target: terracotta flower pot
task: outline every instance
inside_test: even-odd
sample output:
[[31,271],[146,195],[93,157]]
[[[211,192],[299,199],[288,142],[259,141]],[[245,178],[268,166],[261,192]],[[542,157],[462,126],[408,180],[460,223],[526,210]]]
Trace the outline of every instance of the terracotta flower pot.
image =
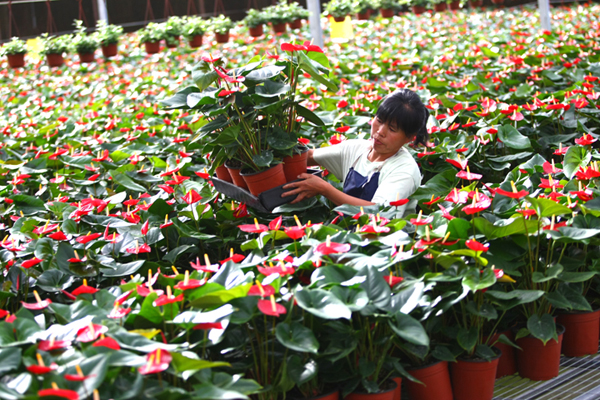
[[454,400],[492,400],[494,393],[494,384],[499,360],[502,352],[498,350],[497,355],[492,361],[480,360],[472,360],[460,359],[456,362],[451,364],[451,379],[453,390]]
[[424,385],[407,380],[405,382],[411,400],[453,400],[452,388],[450,380],[450,375],[448,369],[448,363],[445,361],[438,361],[440,362],[420,368],[414,369],[408,371],[411,375],[423,383]]
[[188,40],[188,43],[191,48],[197,48],[201,46],[203,41],[203,35],[195,35],[190,39],[192,40]]
[[504,0],[492,0],[492,3],[497,5],[501,5],[504,4]]
[[215,39],[217,43],[226,43],[229,41],[230,37],[230,33],[228,32],[223,34],[217,33],[215,33]]
[[47,54],[46,57],[48,66],[53,67],[62,66],[64,63],[64,59],[62,55],[63,54]]
[[558,315],[557,321],[565,327],[565,331],[562,344],[562,352],[565,356],[572,357],[579,357],[598,353],[598,344],[600,337],[600,328],[599,324],[600,318],[600,310],[591,312],[567,313]]
[[360,20],[368,20],[370,15],[369,11],[368,10],[363,13],[357,13],[357,19]]
[[396,383],[397,386],[395,390],[393,400],[401,400],[401,388],[402,378],[400,377],[392,377],[394,378],[390,378]]
[[249,32],[250,36],[255,37],[255,38],[258,37],[262,36],[264,33],[264,28],[262,24],[255,27],[251,27],[249,28]]
[[548,380],[559,375],[559,366],[560,362],[561,346],[565,329],[562,325],[557,325],[558,341],[552,339],[547,342],[545,347],[542,341],[532,336],[517,339],[516,343],[522,350],[516,349],[518,371],[520,376],[526,378],[537,381]]
[[25,64],[25,55],[24,53],[22,54],[15,54],[7,55],[7,59],[8,63],[11,68],[19,68],[24,66]]
[[173,36],[170,41],[165,39],[165,43],[167,48],[175,48],[178,46],[180,39],[179,35],[175,36]]
[[395,14],[395,10],[391,9],[380,9],[380,15],[384,18],[392,18]]
[[434,5],[434,10],[437,12],[442,12],[447,10],[447,3],[438,3]]
[[242,169],[237,167],[233,167],[227,162],[226,161],[225,166],[229,173],[232,180],[235,185],[246,190],[248,190],[248,186],[245,181],[243,177],[240,174],[240,169]]
[[215,171],[218,179],[229,182],[229,183],[233,183],[233,181],[228,169],[224,165],[220,165],[222,166],[217,167]]
[[469,1],[469,7],[472,8],[477,8],[482,6],[483,2],[482,0],[473,0]]
[[302,19],[297,19],[289,23],[290,30],[291,29],[301,29],[302,27]]
[[90,52],[92,53],[78,53],[78,57],[79,57],[81,63],[90,63],[95,61],[95,52]]
[[391,381],[392,386],[391,389],[386,390],[378,393],[361,393],[357,392],[351,393],[344,398],[346,400],[394,400],[395,398],[396,390],[399,388],[395,381]]
[[412,6],[412,10],[415,15],[419,15],[425,13],[426,9],[424,6],[417,5],[413,5],[415,6]]
[[147,54],[155,54],[159,52],[160,50],[160,43],[159,41],[157,42],[144,42],[145,49]]
[[112,43],[105,46],[101,46],[101,50],[104,57],[106,58],[110,58],[116,56],[118,52],[118,48],[117,43]]
[[331,17],[335,20],[334,21],[339,23],[340,22],[344,22],[346,18],[346,16],[341,16],[343,17]]
[[286,183],[285,176],[283,168],[283,164],[278,164],[264,171],[248,173],[243,173],[241,174],[247,185],[249,190],[253,195],[257,196],[261,193],[268,190],[284,184]]
[[333,391],[333,392],[320,395],[316,397],[311,398],[310,400],[339,400],[339,391],[337,390]]
[[496,374],[496,378],[515,374],[517,371],[516,363],[515,348],[509,345],[503,343],[497,342],[500,335],[504,334],[509,340],[514,341],[514,333],[510,330],[505,331],[494,334],[489,342],[489,343],[493,343],[493,346],[499,349],[502,353],[499,360]]
[[307,169],[307,165],[308,149],[300,154],[295,154],[292,156],[284,157],[283,162],[283,166],[286,179],[286,183],[297,179],[299,174],[306,173]]
[[459,10],[461,8],[460,5],[460,1],[452,1],[449,5],[450,10]]
[[287,28],[287,24],[285,23],[280,23],[278,24],[272,24],[272,29],[274,33],[281,33],[286,32]]

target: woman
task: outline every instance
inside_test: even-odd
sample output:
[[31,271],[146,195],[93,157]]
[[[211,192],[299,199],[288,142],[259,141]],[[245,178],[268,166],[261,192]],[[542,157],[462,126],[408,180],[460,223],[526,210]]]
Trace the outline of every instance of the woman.
[[417,164],[404,145],[413,141],[417,144],[426,144],[428,139],[427,126],[429,112],[417,94],[407,89],[402,89],[385,97],[378,109],[371,126],[371,140],[350,140],[328,147],[310,150],[308,156],[308,165],[321,165],[344,182],[343,193],[326,181],[312,174],[304,173],[299,176],[300,181],[290,183],[284,186],[287,191],[282,196],[297,196],[292,203],[321,194],[337,205],[345,204],[361,206],[379,204],[386,205],[395,200],[407,198],[416,191],[421,182],[421,175]]

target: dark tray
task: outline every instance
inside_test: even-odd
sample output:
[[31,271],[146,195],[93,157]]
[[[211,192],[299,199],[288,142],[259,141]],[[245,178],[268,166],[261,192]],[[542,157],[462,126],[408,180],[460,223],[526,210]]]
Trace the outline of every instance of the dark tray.
[[[285,197],[281,197],[282,194],[290,189],[284,190],[282,185],[261,193],[257,196],[252,195],[250,192],[233,184],[213,176],[211,179],[216,190],[235,200],[246,204],[246,205],[263,212],[270,212],[277,207],[290,202],[296,198],[291,196]],[[320,177],[322,172],[321,170],[309,169],[307,172]]]

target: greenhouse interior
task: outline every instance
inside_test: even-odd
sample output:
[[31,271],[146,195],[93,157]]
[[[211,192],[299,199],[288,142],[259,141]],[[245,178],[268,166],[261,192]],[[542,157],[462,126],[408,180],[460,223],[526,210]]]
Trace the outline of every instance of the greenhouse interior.
[[1,0],[0,15],[0,399],[185,400],[600,400],[600,103],[600,3],[551,0],[141,0]]

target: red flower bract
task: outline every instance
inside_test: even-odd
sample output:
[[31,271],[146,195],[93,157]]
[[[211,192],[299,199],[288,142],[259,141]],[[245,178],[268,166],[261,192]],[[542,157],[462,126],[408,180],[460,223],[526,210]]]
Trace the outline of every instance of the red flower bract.
[[143,366],[138,368],[138,372],[143,375],[151,374],[161,372],[167,369],[172,359],[171,354],[167,351],[159,348],[154,351],[146,355],[147,364]]
[[489,248],[489,244],[485,245],[473,239],[469,240],[467,240],[465,244],[470,249],[474,251],[476,251],[487,252]]
[[38,397],[59,397],[64,398],[70,400],[79,400],[79,396],[77,392],[72,390],[66,389],[59,389],[52,388],[48,389],[43,389],[38,391]]
[[102,325],[89,323],[91,324],[82,328],[78,330],[77,335],[77,340],[80,342],[86,343],[94,341],[100,337],[100,336],[108,331],[108,327]]
[[317,245],[315,249],[315,253],[322,255],[336,254],[349,252],[351,248],[351,244],[345,244],[333,242],[328,242],[330,243],[325,242]]
[[283,305],[276,303],[272,295],[270,300],[258,300],[258,309],[264,314],[277,317],[287,312],[286,308]]

